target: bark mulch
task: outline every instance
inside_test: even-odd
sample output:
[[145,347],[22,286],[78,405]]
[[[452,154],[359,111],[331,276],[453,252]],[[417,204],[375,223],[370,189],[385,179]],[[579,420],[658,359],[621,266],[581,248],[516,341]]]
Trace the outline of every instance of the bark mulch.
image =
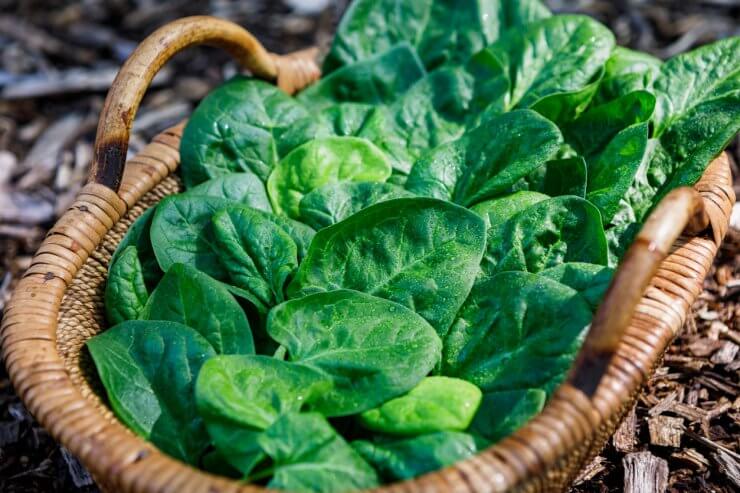
[[[47,230],[72,201],[84,181],[91,158],[96,123],[107,89],[120,65],[140,40],[164,22],[190,14],[212,14],[243,24],[271,50],[284,53],[310,45],[326,47],[347,0],[0,0],[0,313]],[[573,492],[740,491],[740,208],[735,207],[735,230],[731,230],[689,322],[668,352],[662,366],[648,384],[632,414],[599,457],[588,468],[573,488]],[[621,44],[644,50],[664,58],[708,42],[740,33],[740,0],[549,0],[555,11],[587,13],[610,25]],[[13,391],[4,368],[0,364],[0,492],[95,492],[96,488],[87,472],[34,421]],[[187,116],[198,101],[217,83],[236,72],[236,66],[218,51],[196,48],[177,56],[153,84],[136,119],[129,152],[136,153],[156,133]],[[737,162],[740,157],[740,144],[731,147]]]

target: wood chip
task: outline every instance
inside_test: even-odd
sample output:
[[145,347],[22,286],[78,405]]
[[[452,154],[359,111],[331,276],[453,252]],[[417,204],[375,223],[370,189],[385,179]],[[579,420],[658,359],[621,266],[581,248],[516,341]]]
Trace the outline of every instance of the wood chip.
[[713,459],[718,463],[720,471],[740,489],[740,462],[734,457],[722,450],[718,450],[717,452],[712,454]]
[[688,465],[695,470],[701,472],[707,469],[710,464],[709,460],[696,450],[692,448],[683,448],[683,449],[676,451],[671,454],[671,458],[678,460]]
[[648,419],[648,425],[650,437],[650,443],[654,445],[678,448],[681,443],[681,439],[684,429],[684,422],[682,418],[678,418],[666,416],[657,416]]
[[622,461],[624,469],[624,493],[664,493],[667,487],[669,470],[667,462],[663,459],[654,456],[649,452],[630,453],[624,457]]
[[651,416],[657,416],[663,413],[671,408],[674,403],[678,400],[678,391],[672,391],[659,402],[651,408],[647,413]]
[[730,363],[734,361],[740,349],[740,346],[730,341],[723,341],[720,346],[711,357],[710,360],[712,363],[725,365]]
[[636,416],[635,409],[634,407],[627,415],[613,436],[613,444],[616,449],[621,452],[633,452],[636,444]]

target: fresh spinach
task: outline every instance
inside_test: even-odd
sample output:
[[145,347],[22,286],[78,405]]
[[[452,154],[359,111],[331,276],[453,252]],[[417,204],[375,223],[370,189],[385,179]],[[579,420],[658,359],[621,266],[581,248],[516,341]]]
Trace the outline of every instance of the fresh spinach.
[[302,198],[312,190],[328,184],[349,181],[370,181],[383,182],[391,175],[391,165],[386,155],[368,140],[354,137],[329,137],[321,139],[317,139],[302,145],[292,151],[280,161],[267,182],[267,189],[275,211],[296,219],[300,217],[299,205]]
[[443,358],[440,373],[472,382],[485,392],[520,390],[531,388],[542,388],[549,394],[563,378],[577,352],[584,332],[592,317],[591,307],[577,291],[546,277],[524,272],[503,272],[487,280],[476,284],[444,341]]
[[340,289],[353,289],[394,301],[415,311],[430,323],[443,336],[471,287],[476,274],[485,243],[484,223],[476,214],[461,207],[434,199],[412,198],[390,200],[367,208],[339,223],[318,232],[288,289],[289,296],[294,297],[310,293]]
[[406,185],[407,189],[419,195],[448,200],[465,206],[469,206],[504,193],[512,187],[517,181],[543,165],[555,155],[563,140],[557,126],[531,110],[521,110],[504,114],[488,121],[458,140],[436,148],[414,164]]
[[393,441],[380,441],[375,443],[367,441],[356,441],[351,444],[366,461],[370,463],[386,481],[405,480],[448,466],[474,455],[477,451],[475,439],[470,434],[446,431],[422,435],[416,437]]
[[441,431],[463,431],[468,427],[476,412],[481,400],[481,391],[474,385],[463,380],[438,376],[425,378],[407,394],[385,402],[379,407],[365,411],[360,416],[360,420],[365,427],[378,432],[396,435],[417,435]]
[[156,210],[156,205],[145,210],[131,225],[126,234],[119,244],[112,256],[109,265],[112,267],[117,261],[119,257],[128,246],[135,246],[137,249],[137,254],[146,286],[149,291],[153,290],[161,278],[163,273],[158,264],[152,246],[150,235],[151,224]]
[[264,184],[257,175],[250,173],[232,173],[209,180],[189,189],[188,195],[202,195],[222,198],[268,212],[272,212],[272,208]]
[[208,436],[202,419],[196,411],[194,391],[195,379],[204,362],[215,355],[215,351],[205,339],[193,329],[178,323],[161,321],[127,321],[97,335],[86,343],[107,393],[109,401],[117,416],[136,433],[146,438],[168,454],[194,465],[208,444]]
[[109,270],[105,291],[105,297],[106,313],[108,322],[114,325],[125,321],[138,319],[146,304],[149,296],[136,246],[132,245],[125,248],[119,255],[111,266]]
[[483,395],[480,407],[469,429],[470,433],[479,436],[492,443],[496,442],[509,435],[521,427],[543,409],[547,396],[544,390],[538,389],[519,390],[490,392]]
[[600,265],[576,262],[571,262],[562,264],[542,271],[540,275],[550,278],[575,290],[590,304],[594,312],[601,301],[612,279],[614,273],[614,269]]
[[175,263],[167,272],[151,295],[145,307],[140,313],[140,318],[147,320],[159,320],[177,322],[194,329],[209,342],[218,354],[247,354],[254,353],[254,344],[250,327],[244,312],[236,301],[224,286],[207,275],[189,266]]
[[442,343],[433,328],[414,312],[393,302],[355,291],[339,290],[315,294],[283,303],[272,310],[268,318],[267,331],[275,340],[286,348],[289,361],[318,367],[333,377],[334,387],[323,394],[313,407],[327,416],[343,416],[365,411],[410,390],[421,381],[439,361]]

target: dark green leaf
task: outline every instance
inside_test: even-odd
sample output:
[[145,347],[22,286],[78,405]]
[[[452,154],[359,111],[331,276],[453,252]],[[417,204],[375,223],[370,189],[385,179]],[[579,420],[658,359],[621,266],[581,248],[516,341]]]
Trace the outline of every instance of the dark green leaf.
[[269,201],[264,184],[257,175],[250,173],[234,173],[215,178],[191,188],[186,192],[190,195],[202,195],[222,198],[268,212],[272,212],[272,208]]
[[476,129],[467,133],[460,139],[435,149],[416,162],[406,184],[406,188],[419,195],[448,200],[467,206],[506,192],[520,179],[541,166],[555,155],[562,142],[562,136],[555,125],[533,111],[523,110],[504,114],[489,120]]
[[365,411],[360,416],[361,423],[370,430],[396,435],[416,435],[441,431],[463,431],[469,426],[480,404],[481,392],[476,386],[463,380],[438,376],[425,378],[407,394],[384,403],[379,407]]
[[588,184],[586,198],[600,210],[603,222],[608,225],[614,216],[620,209],[622,200],[632,185],[640,167],[647,157],[648,153],[648,123],[644,122],[627,128],[616,135],[612,141],[607,144],[606,148],[591,161],[588,166]]
[[356,441],[351,444],[364,459],[370,463],[386,481],[390,481],[410,479],[451,465],[474,455],[477,451],[474,438],[470,435],[458,432],[439,432],[391,442],[382,442]]
[[315,294],[283,303],[272,310],[268,316],[267,331],[276,341],[286,347],[291,361],[319,367],[334,379],[334,388],[324,393],[316,403],[314,408],[329,416],[338,416],[358,413],[376,406],[413,388],[439,362],[441,343],[433,328],[411,310],[392,302],[354,291],[341,290]]
[[308,112],[300,103],[272,84],[258,80],[235,77],[210,93],[199,105],[193,113],[184,131],[181,144],[182,176],[187,188],[216,177],[234,172],[252,172],[265,181],[278,161],[275,140],[295,122],[307,116]]
[[282,159],[268,180],[267,188],[275,211],[295,218],[299,218],[299,205],[303,196],[315,189],[328,184],[346,181],[370,181],[383,182],[391,175],[391,166],[386,155],[368,140],[354,137],[329,137],[311,141],[295,149]]
[[273,477],[267,487],[299,492],[338,493],[374,487],[379,484],[375,471],[331,426],[324,417],[316,413],[300,414],[295,413],[282,416],[257,439],[264,452],[272,458],[274,465]]
[[473,207],[472,210],[480,215],[484,220],[487,230],[502,224],[515,215],[535,204],[548,199],[548,196],[538,192],[525,191],[521,191],[513,194],[482,202]]
[[254,345],[251,331],[246,317],[240,306],[224,286],[196,269],[182,264],[174,264],[167,272],[151,295],[141,315],[141,319],[178,322],[194,329],[208,341],[218,354],[254,354]]
[[299,411],[312,399],[329,389],[332,384],[330,378],[316,369],[263,356],[219,356],[210,359],[204,364],[197,381],[195,391],[198,412],[202,416],[214,445],[228,462],[243,474],[247,475],[264,456],[257,442],[260,431],[270,426],[280,415],[294,411]]
[[220,248],[220,261],[227,271],[232,284],[248,293],[251,301],[263,311],[283,301],[283,290],[288,279],[298,266],[296,242],[271,217],[276,217],[245,206],[231,206],[220,210],[214,215],[212,221],[216,242]]
[[335,225],[318,232],[288,291],[289,296],[294,297],[309,293],[346,288],[364,292],[394,301],[415,311],[423,317],[441,334],[445,333],[473,283],[485,241],[484,222],[475,214],[461,207],[433,199],[410,198],[392,200],[371,206]]
[[589,303],[595,312],[611,282],[614,273],[614,269],[600,265],[573,262],[571,263],[565,263],[542,271],[540,275],[550,278],[575,290]]
[[149,290],[154,289],[161,278],[163,273],[158,264],[151,244],[150,233],[151,224],[157,207],[155,206],[149,208],[137,218],[129,228],[126,234],[117,247],[109,263],[110,267],[114,264],[124,249],[132,245],[136,246],[138,258],[141,265],[145,284]]
[[209,343],[193,329],[178,323],[161,321],[128,321],[107,330],[87,341],[87,345],[107,393],[111,406],[119,418],[138,434],[148,439],[164,452],[191,464],[196,464],[209,441],[203,422],[196,412],[194,392],[195,379],[203,363],[216,354]]
[[499,272],[508,271],[524,271],[536,273],[564,262],[582,262],[605,265],[607,261],[607,249],[606,240],[599,212],[597,208],[585,200],[577,197],[563,196],[540,202],[516,214],[505,222],[492,227],[488,231],[487,245],[481,266],[485,276],[490,277]]
[[488,280],[476,284],[444,342],[441,374],[469,380],[485,392],[542,388],[549,393],[559,384],[580,347],[582,336],[592,317],[591,307],[575,290],[548,278],[524,272],[503,272]]
[[605,66],[605,74],[595,100],[600,104],[619,98],[635,91],[651,90],[655,79],[660,71],[661,61],[653,56],[617,46]]
[[567,195],[572,195],[584,198],[586,194],[587,184],[587,163],[582,157],[573,157],[571,158],[559,159],[550,161],[525,177],[512,188],[516,190],[527,190],[544,194],[553,197]]
[[401,43],[384,52],[367,59],[346,66],[327,75],[317,82],[301,92],[298,99],[313,109],[320,109],[341,102],[349,102],[373,104],[388,104],[395,100],[425,74],[425,70],[414,49],[407,43]]
[[603,68],[595,73],[590,81],[580,89],[576,89],[566,92],[550,94],[541,98],[531,106],[531,108],[552,121],[556,123],[561,127],[574,120],[582,114],[591,103],[600,85],[603,75]]
[[111,266],[108,275],[105,291],[105,303],[107,319],[109,323],[113,325],[129,320],[137,319],[144,308],[149,296],[144,279],[136,245],[126,247]]
[[305,195],[299,204],[300,220],[318,230],[325,228],[339,222],[356,213],[374,204],[393,199],[414,196],[411,193],[397,186],[388,183],[366,182],[346,182],[335,184],[330,184],[314,190]]
[[538,389],[518,390],[484,393],[481,405],[472,423],[469,431],[494,443],[508,436],[521,427],[543,409],[547,397],[545,391]]

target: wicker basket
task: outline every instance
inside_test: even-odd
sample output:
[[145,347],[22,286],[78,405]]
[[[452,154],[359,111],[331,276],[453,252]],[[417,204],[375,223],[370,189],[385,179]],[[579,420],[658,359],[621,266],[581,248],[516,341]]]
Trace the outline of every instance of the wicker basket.
[[[50,231],[8,305],[0,334],[2,354],[14,386],[24,403],[51,435],[79,457],[104,490],[130,492],[210,492],[261,491],[265,489],[209,475],[170,458],[123,426],[101,401],[99,385],[86,352],[80,352],[86,340],[105,328],[103,294],[110,257],[133,220],[163,197],[181,191],[181,183],[173,173],[178,165],[182,124],[163,133],[124,166],[130,125],[149,82],[162,65],[176,52],[195,43],[222,46],[255,75],[275,82],[291,94],[320,76],[311,50],[284,57],[268,54],[250,34],[232,23],[204,17],[192,17],[169,24],[147,38],[122,68],[107,98],[98,129],[95,156],[89,183],[80,192],[76,201]],[[513,435],[472,458],[445,469],[412,480],[380,488],[384,492],[563,491],[599,451],[635,400],[636,396],[687,317],[728,226],[729,215],[735,200],[726,154],[713,161],[696,187],[674,190],[657,207],[623,261],[598,312],[568,380],[556,392],[541,414]]]

